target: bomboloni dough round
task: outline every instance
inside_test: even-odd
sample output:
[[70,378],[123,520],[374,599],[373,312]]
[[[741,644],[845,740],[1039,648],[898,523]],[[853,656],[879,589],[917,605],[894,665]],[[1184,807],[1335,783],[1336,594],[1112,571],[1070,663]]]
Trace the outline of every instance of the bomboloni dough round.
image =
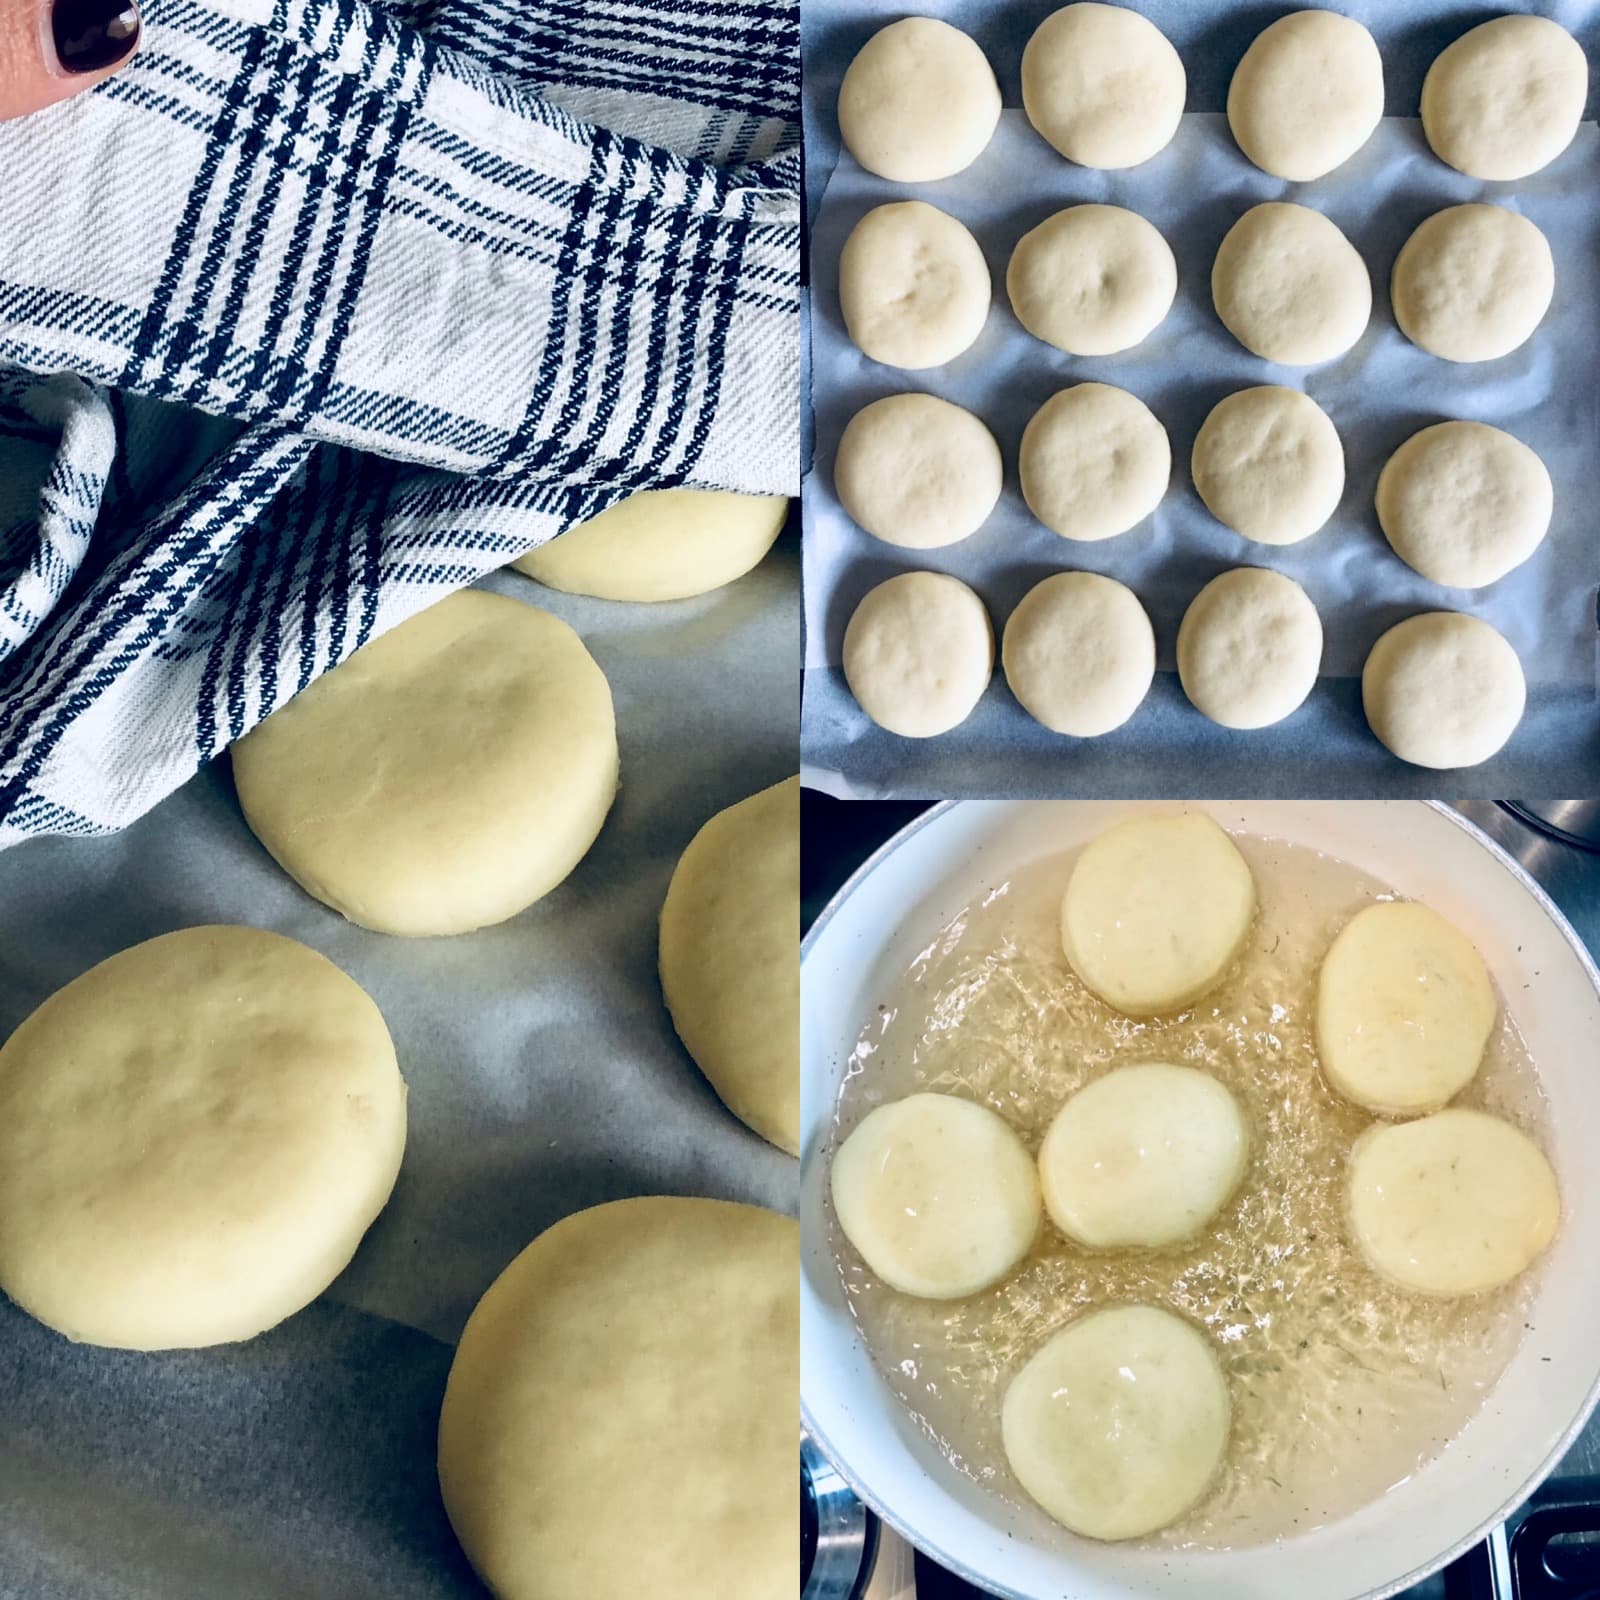
[[1166,430],[1145,404],[1127,390],[1091,381],[1056,392],[1029,420],[1019,448],[1019,476],[1023,496],[1036,518],[1062,537],[1079,541],[1098,541],[1125,532],[1152,514],[1164,496],[1171,476],[1171,449]]
[[1021,1486],[1050,1516],[1078,1535],[1107,1541],[1141,1537],[1174,1522],[1203,1498],[1221,1467],[1231,1425],[1231,1401],[1222,1367],[1205,1336],[1175,1314],[1153,1306],[1129,1305],[1090,1311],[1050,1338],[1009,1384],[1002,1405],[1002,1440],[1007,1459]]
[[1024,1258],[1036,1237],[1042,1214],[1036,1165],[1020,1138],[1001,1117],[983,1106],[948,1095],[919,1093],[872,1110],[839,1146],[832,1164],[831,1191],[839,1227],[876,1276],[898,1291],[925,1298],[952,1299],[975,1294],[999,1281]]
[[1526,700],[1525,678],[1515,650],[1492,626],[1475,617],[1451,612],[1431,612],[1405,619],[1383,634],[1370,651],[1362,675],[1363,706],[1372,731],[1393,754],[1412,764],[1443,770],[1478,765],[1504,747],[1521,720]]
[[1002,650],[1003,666],[1011,691],[1029,714],[1052,731],[1077,737],[1094,737],[1108,733],[1128,721],[1148,693],[1155,671],[1155,639],[1150,619],[1134,593],[1116,580],[1088,572],[1063,572],[1045,578],[1025,595],[1006,622]]
[[393,1190],[405,1141],[405,1090],[385,1022],[367,994],[322,955],[281,935],[246,927],[204,926],[152,938],[105,960],[47,999],[0,1048],[0,1287],[23,1309],[74,1341],[135,1350],[194,1348],[248,1339],[306,1307],[338,1277]]
[[1002,102],[995,75],[981,49],[968,35],[940,20],[912,15],[878,30],[854,57],[843,78],[837,103],[841,135],[847,149],[865,170],[898,182],[925,182],[949,177],[966,169],[986,148],[998,124]]
[[916,549],[942,548],[970,536],[985,522],[1000,498],[1003,480],[1002,456],[995,438],[979,417],[945,400],[922,393],[902,393],[871,402],[853,416],[841,434],[834,464],[834,486],[845,511],[863,530],[888,543]]
[[1143,1016],[1182,1010],[1220,984],[1249,938],[1257,901],[1251,871],[1229,836],[1205,813],[1139,814],[1106,830],[1083,850],[1073,868],[1062,904],[1061,931],[1065,956],[1081,981],[1107,1004],[1128,1015]]
[[1191,1238],[1225,1206],[1242,1180],[1249,1157],[1248,1131],[1239,1105],[1229,1090],[1209,1074],[1189,1067],[1155,1063],[1116,1068],[1073,1095],[1053,1119],[1040,1150],[1039,1165],[1046,1212],[1059,1230],[1074,1241],[1093,1248],[1166,1247]]
[[665,1001],[680,1039],[728,1108],[758,1134],[792,1155],[799,1152],[799,969],[797,907],[799,892],[799,780],[795,778],[776,784],[718,813],[699,830],[676,865],[660,916],[659,967]]
[[1519,180],[1540,170],[1569,147],[1582,118],[1588,87],[1587,63],[1582,49],[1568,31],[1544,17],[1509,14],[1478,25],[1449,45],[1433,62],[1422,86],[1421,113],[1424,132],[1436,156],[1468,176],[1491,181]]
[[849,688],[864,712],[882,728],[905,737],[926,738],[946,732],[963,722],[978,703],[993,673],[994,634],[982,600],[956,578],[930,571],[899,574],[870,590],[852,615],[843,640],[843,668]]
[[617,791],[618,753],[611,695],[603,673],[570,626],[543,611],[483,590],[463,590],[446,597],[370,643],[311,684],[232,747],[233,771],[245,818],[261,843],[306,891],[366,929],[404,935],[454,935],[506,920],[562,883],[594,843]]
[[1552,1167],[1533,1140],[1509,1123],[1481,1111],[1455,1107],[1415,1121],[1372,1127],[1355,1142],[1348,1170],[1348,1216],[1357,1247],[1372,1269],[1403,1288],[1430,1295],[1458,1296],[1484,1292],[1511,1281],[1530,1266],[1552,1241],[1560,1220],[1560,1195]]
[[1023,104],[1030,123],[1062,156],[1082,166],[1105,169],[1131,168],[1152,158],[1170,143],[1180,123],[1186,95],[1186,75],[1177,51],[1155,25],[1135,11],[1120,6],[1077,2],[1052,13],[1037,27],[1024,50],[1021,67]]
[[1500,359],[1531,338],[1548,309],[1554,293],[1554,261],[1547,239],[1533,222],[1502,207],[1477,203],[1447,207],[1424,220],[1410,235],[1395,261],[1390,294],[1397,324],[1408,339],[1425,351],[1452,362],[1469,363]]
[[1020,238],[1011,256],[1005,283],[1018,322],[1035,337],[1068,353],[1083,356],[1114,354],[1135,347],[1159,326],[1170,310],[1178,288],[1175,256],[1159,231],[1141,215],[1116,205],[1084,204],[1059,211]]
[[1337,508],[1346,480],[1342,445],[1333,423],[1317,403],[1299,391],[1267,384],[1230,393],[1212,409],[1195,438],[1190,468],[1197,493],[1215,518],[1244,537],[1269,546],[1302,542],[1323,527]]
[[1331,361],[1353,348],[1366,329],[1371,313],[1371,281],[1362,257],[1333,221],[1308,207],[1270,201],[1251,208],[1228,230],[1214,261],[1211,281],[1214,305],[1221,321],[1245,348],[1267,360],[1288,366],[1309,366]]
[[449,1374],[438,1431],[439,1480],[448,1517],[472,1565],[498,1600],[578,1600],[649,1595],[654,1600],[704,1600],[707,1595],[792,1600],[795,1583],[794,1432],[798,1381],[799,1235],[793,1220],[752,1206],[705,1199],[645,1198],[613,1202],[568,1216],[534,1240],[487,1290],[464,1329]]
[[977,241],[966,227],[950,215],[922,201],[881,204],[860,219],[845,242],[840,261],[841,310],[850,339],[871,359],[896,368],[919,370],[943,365],[965,352],[979,338],[988,314],[991,292],[988,269]]
[[1185,612],[1176,644],[1180,681],[1191,703],[1214,723],[1234,729],[1256,729],[1279,722],[1299,708],[1315,685],[1322,657],[1323,631],[1317,610],[1300,586],[1282,574],[1259,568],[1238,568],[1217,576],[1198,593]]
[[1248,47],[1231,80],[1227,102],[1229,126],[1241,151],[1254,165],[1277,177],[1302,182],[1319,178],[1346,162],[1366,144],[1381,120],[1384,104],[1382,64],[1377,45],[1366,28],[1352,19],[1328,10],[1303,10],[1283,17],[1266,27]]
[[671,489],[639,492],[518,558],[511,565],[526,575],[559,591],[628,602],[662,602],[692,597],[726,586],[755,567],[772,547],[784,525],[789,503],[786,497],[725,492]]

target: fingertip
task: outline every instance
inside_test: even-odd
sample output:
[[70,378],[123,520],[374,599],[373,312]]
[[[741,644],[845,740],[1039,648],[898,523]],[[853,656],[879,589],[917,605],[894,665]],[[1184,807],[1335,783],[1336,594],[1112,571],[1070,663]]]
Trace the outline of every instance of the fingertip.
[[26,116],[87,90],[126,64],[138,47],[141,24],[137,0],[0,0],[0,122]]

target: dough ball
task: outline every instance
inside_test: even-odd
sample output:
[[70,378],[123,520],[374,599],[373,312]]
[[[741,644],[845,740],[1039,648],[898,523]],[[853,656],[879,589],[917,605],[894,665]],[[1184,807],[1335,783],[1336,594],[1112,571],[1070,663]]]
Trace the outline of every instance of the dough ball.
[[993,631],[980,597],[958,579],[931,572],[909,572],[884,581],[862,598],[847,627],[843,645],[843,668],[850,690],[867,716],[890,732],[913,738],[933,737],[959,725],[975,708],[989,682],[994,664]]
[[1048,1514],[1076,1534],[1105,1541],[1147,1535],[1175,1521],[1202,1500],[1221,1466],[1230,1431],[1231,1407],[1226,1377],[1207,1339],[1188,1322],[1161,1308],[1131,1304],[1088,1312],[1049,1339],[1010,1383],[1002,1405],[1002,1441],[1008,1461],[1021,1486]]
[[1333,423],[1317,403],[1299,391],[1277,386],[1258,386],[1228,395],[1212,409],[1199,431],[1192,452],[1191,471],[1196,490],[1213,517],[1248,539],[1268,545],[1289,545],[1311,537],[1333,516],[1344,490],[1345,464],[1341,442]]
[[1061,210],[1023,236],[1011,256],[1006,279],[1009,297],[1018,320],[1032,335],[1057,348],[1079,356],[1107,355],[1131,349],[1156,329],[1170,311],[1177,289],[1176,263],[1170,248],[1158,230],[1140,215],[1115,205],[1085,204]]
[[785,523],[789,502],[786,497],[676,489],[640,492],[518,558],[512,566],[549,587],[571,593],[621,601],[660,602],[697,596],[729,584],[755,567],[772,547]]
[[1212,270],[1212,297],[1220,320],[1245,348],[1268,361],[1291,366],[1310,366],[1334,360],[1352,348],[1365,332],[1371,312],[1371,282],[1362,258],[1335,224],[1315,210],[1289,203],[1271,202],[1254,206],[1233,225],[1220,246]]
[[1098,541],[1125,532],[1152,514],[1165,494],[1171,476],[1171,450],[1166,430],[1144,403],[1126,390],[1090,381],[1056,392],[1035,414],[1024,431],[1018,458],[1022,494],[1036,518],[1061,536],[1078,541]]
[[46,1000],[0,1048],[0,1286],[21,1308],[74,1341],[135,1350],[194,1348],[248,1339],[297,1312],[321,1294],[345,1268],[393,1189],[405,1141],[405,1091],[388,1032],[375,1005],[351,979],[315,951],[274,933],[241,926],[188,928],[141,943],[100,963]]
[[674,869],[660,919],[659,964],[664,997],[675,1027],[686,1048],[729,1109],[762,1137],[793,1155],[799,1152],[799,780],[794,778],[770,787],[717,814],[699,830]]
[[1466,175],[1485,180],[1518,180],[1540,170],[1566,149],[1577,132],[1587,96],[1588,72],[1584,52],[1573,37],[1553,21],[1537,16],[1507,15],[1480,24],[1455,41],[1436,58],[1424,81],[1420,113],[1428,142],[1439,158]]
[[1162,151],[1175,136],[1184,108],[1187,81],[1179,55],[1163,34],[1139,12],[1113,5],[1077,2],[1052,13],[1037,27],[1025,48],[1021,68],[1023,103],[1030,122],[1046,141],[1070,161],[1092,168],[1119,169],[1140,165]]
[[366,929],[405,935],[454,935],[506,920],[562,883],[594,843],[617,791],[618,754],[611,694],[603,674],[571,627],[547,613],[492,593],[464,589],[441,600],[370,643],[305,689],[232,747],[233,770],[243,814],[262,845],[306,891]]
[[1038,1175],[1027,1147],[1003,1119],[983,1106],[947,1095],[920,1093],[872,1110],[839,1146],[832,1165],[831,1191],[840,1228],[876,1276],[900,1292],[931,1299],[953,1299],[975,1294],[1002,1279],[1026,1256],[1037,1234],[1041,1216]]
[[1428,217],[1413,231],[1398,255],[1392,274],[1391,295],[1397,325],[1415,345],[1443,359],[1463,363],[1498,360],[1530,339],[1550,305],[1554,290],[1554,265],[1551,250],[1542,232],[1526,218],[1497,206],[1476,203],[1449,207]]
[[854,57],[841,83],[838,111],[842,141],[863,168],[886,179],[910,183],[945,179],[967,168],[986,148],[998,124],[1002,101],[995,75],[981,49],[969,36],[941,20],[913,15],[880,29]]
[[1357,1140],[1350,1159],[1348,1185],[1350,1223],[1357,1246],[1373,1270],[1406,1289],[1432,1295],[1455,1296],[1484,1292],[1511,1281],[1533,1263],[1554,1237],[1560,1219],[1560,1198],[1554,1172],[1536,1144],[1512,1125],[1480,1111],[1452,1108],[1420,1120],[1371,1128]]
[[1128,1015],[1145,1016],[1182,1010],[1218,986],[1243,949],[1254,919],[1256,899],[1250,868],[1227,834],[1204,813],[1139,814],[1107,830],[1082,851],[1071,873],[1062,906],[1061,929],[1065,957],[1084,984],[1110,1006]]
[[834,486],[845,511],[863,530],[888,543],[916,549],[942,548],[970,536],[985,522],[999,500],[1004,477],[1000,448],[988,428],[973,414],[945,400],[926,394],[905,392],[872,402],[853,416],[841,435],[834,463]]
[[1432,612],[1405,619],[1382,635],[1369,653],[1362,675],[1363,710],[1375,735],[1396,756],[1415,765],[1438,769],[1469,767],[1486,761],[1506,744],[1522,717],[1526,696],[1525,678],[1516,652],[1494,628],[1477,618],[1453,612]]
[[1355,155],[1375,132],[1385,109],[1382,64],[1377,46],[1368,30],[1355,20],[1328,10],[1304,10],[1282,17],[1259,33],[1242,58],[1230,83],[1227,106],[1230,127],[1241,151],[1253,164],[1272,175],[1294,181],[1310,181],[1331,172]]
[[962,354],[978,339],[988,314],[991,293],[988,269],[975,237],[958,220],[924,202],[911,201],[882,204],[867,213],[854,227],[840,255],[841,310],[850,338],[869,358],[893,367],[916,370],[940,366]]
[[798,1390],[799,1235],[794,1221],[751,1206],[704,1199],[646,1198],[614,1202],[569,1215],[530,1244],[490,1287],[466,1324],[450,1371],[437,1433],[439,1478],[447,1514],[473,1566],[499,1600],[581,1600],[648,1595],[653,1600],[703,1600],[710,1595],[792,1600],[795,1584],[795,1397]]
[[1206,1073],[1188,1067],[1154,1064],[1120,1067],[1099,1078],[1068,1100],[1051,1124],[1040,1151],[1039,1164],[1046,1210],[1058,1229],[1076,1242],[1093,1248],[1166,1247],[1191,1238],[1224,1207],[1243,1179],[1249,1152],[1248,1132],[1239,1106],[1227,1088]]
[[1127,722],[1148,693],[1155,671],[1155,640],[1150,620],[1134,593],[1116,580],[1085,572],[1062,572],[1045,578],[1025,595],[1006,624],[1001,657],[1011,691],[1029,714],[1053,732],[1090,738],[1107,733]]
[[1323,632],[1318,612],[1299,584],[1274,571],[1244,567],[1221,574],[1205,586],[1186,609],[1177,640],[1178,672],[1186,695],[1200,712],[1223,727],[1254,730],[1280,721],[1300,707],[1315,685],[1322,656]]

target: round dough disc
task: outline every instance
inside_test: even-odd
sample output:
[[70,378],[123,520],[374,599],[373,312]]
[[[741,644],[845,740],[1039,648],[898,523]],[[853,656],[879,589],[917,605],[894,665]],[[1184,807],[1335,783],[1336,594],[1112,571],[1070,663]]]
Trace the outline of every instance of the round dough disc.
[[872,1110],[838,1147],[831,1171],[831,1193],[840,1228],[876,1276],[900,1292],[926,1298],[953,1299],[975,1294],[999,1281],[1024,1258],[1036,1238],[1041,1218],[1039,1183],[1034,1161],[1016,1133],[999,1116],[981,1105],[942,1094],[920,1093]]
[[1215,308],[1223,324],[1246,349],[1267,360],[1288,366],[1308,366],[1331,361],[1353,348],[1367,327],[1371,310],[1371,281],[1361,256],[1333,221],[1305,206],[1269,201],[1247,211],[1226,234],[1214,262],[1211,281]]
[[1219,985],[1243,948],[1254,920],[1256,897],[1250,869],[1228,835],[1204,813],[1141,814],[1111,827],[1083,850],[1073,868],[1062,904],[1061,929],[1065,957],[1084,984],[1107,1004],[1128,1015],[1145,1016],[1182,1010]]
[[1467,363],[1499,359],[1527,342],[1543,318],[1554,294],[1554,263],[1549,244],[1537,226],[1524,217],[1498,206],[1475,203],[1446,208],[1425,219],[1410,235],[1395,261],[1391,286],[1393,310],[1400,330],[1419,348],[1449,361]]
[[1002,102],[995,75],[981,49],[968,35],[938,19],[912,16],[880,28],[852,60],[840,87],[838,111],[842,140],[861,167],[884,178],[909,183],[942,179],[963,171],[984,151],[998,123]]
[[1207,1339],[1188,1322],[1161,1308],[1131,1304],[1088,1312],[1049,1339],[1011,1382],[1002,1404],[1002,1441],[1008,1461],[1022,1488],[1056,1520],[1082,1536],[1106,1541],[1140,1537],[1173,1523],[1203,1498],[1221,1467],[1232,1421],[1227,1380]]
[[1086,572],[1063,572],[1045,578],[1023,597],[1006,624],[1001,655],[1011,691],[1029,714],[1050,730],[1079,738],[1106,734],[1129,720],[1149,691],[1155,672],[1155,640],[1149,617],[1132,591],[1110,578]]
[[1003,479],[1001,450],[987,427],[973,414],[943,399],[921,393],[903,393],[874,401],[855,414],[842,432],[834,464],[834,486],[845,511],[863,530],[888,543],[915,549],[941,548],[970,536],[985,522],[999,500]]
[[1052,13],[1037,27],[1024,50],[1021,71],[1024,108],[1031,124],[1060,154],[1083,167],[1125,169],[1147,161],[1171,143],[1181,120],[1186,92],[1186,75],[1177,51],[1158,29],[1137,11],[1114,5],[1077,2]]
[[1094,1248],[1165,1247],[1190,1239],[1225,1206],[1243,1178],[1249,1154],[1248,1130],[1235,1098],[1222,1084],[1206,1073],[1183,1066],[1152,1064],[1118,1068],[1099,1078],[1068,1100],[1051,1124],[1040,1151],[1039,1164],[1046,1210],[1058,1229],[1076,1242]]
[[1473,766],[1488,760],[1507,743],[1521,718],[1526,700],[1525,678],[1515,650],[1493,627],[1477,618],[1453,612],[1432,612],[1404,619],[1382,635],[1369,653],[1362,675],[1363,710],[1375,735],[1397,757],[1413,764],[1442,770]]
[[799,782],[797,777],[768,788],[717,814],[700,829],[678,862],[671,880],[660,919],[659,966],[665,1000],[680,1039],[728,1108],[758,1134],[793,1155],[799,1151],[799,953],[795,911],[799,894]]
[[992,627],[980,597],[958,579],[931,572],[909,572],[886,580],[865,595],[850,619],[843,642],[843,668],[848,685],[861,708],[877,724],[903,737],[930,738],[956,727],[973,711],[989,682],[995,659]]
[[407,935],[451,935],[502,922],[563,882],[593,844],[617,790],[618,754],[611,694],[603,674],[571,627],[547,613],[492,593],[465,589],[443,599],[371,642],[305,689],[232,747],[233,769],[240,802],[252,831],[287,873],[315,897],[369,930]]
[[704,1600],[707,1595],[792,1600],[795,1583],[794,1430],[798,1381],[799,1236],[795,1222],[755,1207],[705,1199],[645,1198],[613,1202],[568,1216],[528,1245],[491,1286],[466,1324],[450,1371],[438,1429],[439,1479],[447,1514],[473,1566],[499,1600],[596,1600],[602,1596],[650,1596],[654,1600]]
[[137,1350],[203,1347],[250,1338],[305,1307],[335,1281],[390,1196],[405,1143],[405,1090],[384,1020],[366,993],[324,957],[295,941],[252,927],[211,926],[186,929],[143,942],[102,962],[42,1003],[0,1049],[0,1288],[29,1313],[74,1341]]
[[1368,1129],[1353,1146],[1348,1175],[1348,1210],[1356,1245],[1375,1272],[1407,1289],[1432,1295],[1457,1296],[1483,1292],[1511,1281],[1533,1263],[1554,1237],[1561,1213],[1556,1177],[1538,1145],[1512,1125],[1484,1112],[1454,1107],[1419,1120]]
[[988,269],[976,239],[957,219],[921,201],[881,204],[862,217],[845,242],[840,261],[841,309],[849,337],[871,360],[913,371],[940,366],[962,354],[978,339],[988,314],[991,292]]
[[1109,538],[1131,529],[1153,513],[1166,492],[1171,473],[1171,449],[1166,430],[1145,404],[1128,391],[1093,381],[1056,392],[1035,414],[1024,431],[1018,458],[1021,490],[1035,517],[1064,538],[1088,542]]
[[512,566],[549,587],[571,593],[621,601],[660,602],[697,596],[731,583],[758,564],[775,542],[787,518],[787,497],[674,489],[640,492],[516,559]]

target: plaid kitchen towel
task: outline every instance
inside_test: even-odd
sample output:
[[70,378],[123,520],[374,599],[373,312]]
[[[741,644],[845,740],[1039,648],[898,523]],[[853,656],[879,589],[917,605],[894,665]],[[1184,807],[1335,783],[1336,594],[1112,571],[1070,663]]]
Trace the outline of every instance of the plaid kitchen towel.
[[0,839],[109,831],[137,817],[270,711],[379,631],[637,488],[679,484],[796,493],[799,269],[798,24],[795,0],[419,0],[381,9],[351,0],[149,0],[143,49],[130,67],[94,92],[0,131]]

